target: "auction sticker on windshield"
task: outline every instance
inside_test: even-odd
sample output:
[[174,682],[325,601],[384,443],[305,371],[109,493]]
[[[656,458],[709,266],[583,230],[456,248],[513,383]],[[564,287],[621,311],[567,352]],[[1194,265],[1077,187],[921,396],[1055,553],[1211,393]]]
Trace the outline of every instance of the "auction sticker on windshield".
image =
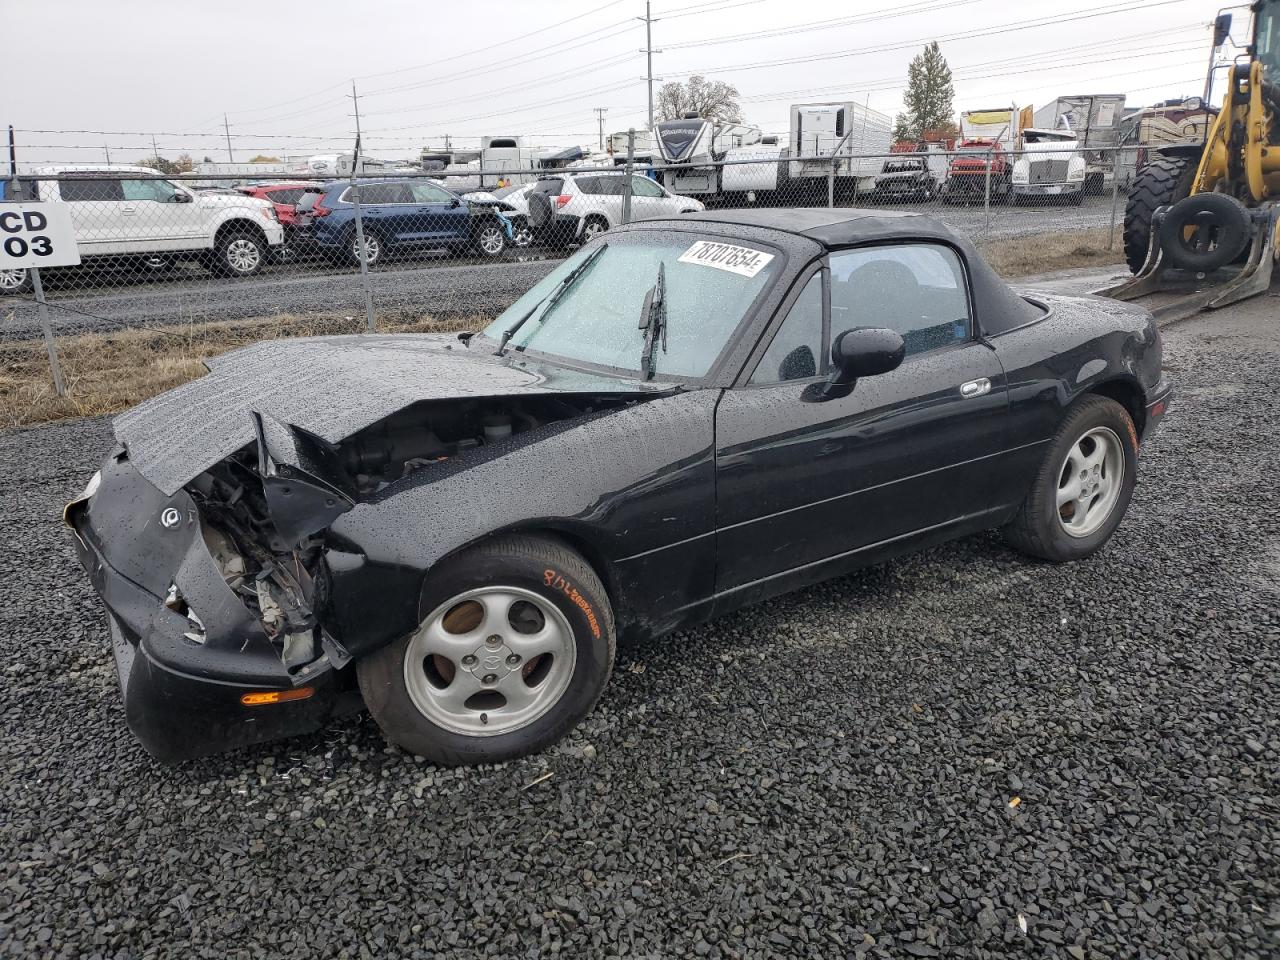
[[746,277],[753,277],[773,259],[774,255],[758,250],[714,241],[697,241],[678,258],[678,262],[703,265],[730,272]]

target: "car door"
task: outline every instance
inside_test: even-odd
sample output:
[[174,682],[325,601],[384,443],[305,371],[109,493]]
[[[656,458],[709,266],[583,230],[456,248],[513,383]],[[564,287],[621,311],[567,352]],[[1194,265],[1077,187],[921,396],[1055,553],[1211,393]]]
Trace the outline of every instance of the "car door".
[[[394,183],[373,182],[358,185],[361,209],[362,229],[367,233],[376,234],[385,243],[391,246],[410,241],[414,224],[412,214],[414,207],[407,185]],[[349,190],[346,197],[350,201],[354,199]]]
[[425,181],[415,181],[407,185],[415,201],[413,212],[416,240],[442,243],[469,240],[470,214],[468,205],[449,191],[435,184]]
[[681,208],[676,200],[651,179],[643,175],[633,174],[631,178],[632,186],[632,220],[660,218],[677,214]]
[[156,179],[123,179],[121,183],[123,198],[120,208],[122,224],[134,249],[141,252],[150,252],[179,249],[192,246],[190,241],[195,238],[203,239],[207,233],[203,210],[193,197],[169,181]]
[[[850,567],[899,548],[915,538],[978,530],[1005,500],[990,476],[997,471],[1009,428],[1006,378],[993,350],[976,338],[963,262],[952,248],[938,244],[902,244],[831,253],[826,265],[798,283],[782,320],[776,320],[738,384],[725,392],[717,411],[717,591],[769,594],[793,572],[816,574],[837,564]],[[888,327],[902,334],[908,354],[896,371],[860,380],[848,396],[823,402],[807,402],[804,390],[826,377],[833,337],[852,327]]]
[[78,244],[85,255],[120,253],[131,249],[126,240],[127,233],[121,214],[124,198],[122,183],[118,177],[87,175],[83,177],[68,177],[57,181],[58,197],[67,204]]

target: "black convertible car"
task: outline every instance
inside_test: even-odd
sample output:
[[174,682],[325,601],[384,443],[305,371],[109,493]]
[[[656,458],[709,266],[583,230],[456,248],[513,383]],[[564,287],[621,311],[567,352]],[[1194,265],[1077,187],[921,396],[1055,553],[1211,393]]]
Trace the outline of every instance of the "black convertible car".
[[607,683],[618,635],[655,636],[921,546],[999,526],[1024,553],[1059,562],[1088,556],[1107,542],[1124,515],[1136,480],[1139,449],[1169,402],[1157,329],[1146,311],[1112,301],[1014,293],[963,239],[924,215],[822,209],[721,212],[627,225],[588,243],[478,334],[326,337],[262,343],[210,360],[208,376],[145,403],[114,421],[118,444],[67,513],[83,563],[106,605],[129,727],[155,756],[172,761],[317,728],[333,713],[366,705],[391,741],[442,763],[496,762],[550,745],[588,713]]

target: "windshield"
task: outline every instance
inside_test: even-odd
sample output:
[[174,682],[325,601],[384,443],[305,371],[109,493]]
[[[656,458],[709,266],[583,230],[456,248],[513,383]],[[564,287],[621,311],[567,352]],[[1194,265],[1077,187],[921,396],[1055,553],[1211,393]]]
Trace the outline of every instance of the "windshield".
[[1272,2],[1263,4],[1256,14],[1256,43],[1257,57],[1263,67],[1265,80],[1271,84],[1280,85],[1280,2]]
[[[666,350],[656,350],[654,375],[689,379],[705,376],[726,347],[756,298],[773,282],[783,258],[759,244],[729,243],[720,237],[681,233],[648,232],[611,236],[605,249],[557,303],[522,324],[509,346],[639,374],[645,337],[643,326],[645,297],[657,282],[660,264],[665,273]],[[483,332],[487,338],[500,342],[504,332],[554,292],[558,284],[598,247],[592,246],[565,261],[493,321]]]

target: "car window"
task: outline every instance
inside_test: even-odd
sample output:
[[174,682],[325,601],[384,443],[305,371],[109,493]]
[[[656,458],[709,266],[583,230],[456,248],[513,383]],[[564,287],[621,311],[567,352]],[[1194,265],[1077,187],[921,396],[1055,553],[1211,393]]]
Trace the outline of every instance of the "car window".
[[902,244],[836,252],[830,256],[831,286],[831,329],[833,337],[853,327],[888,327],[902,335],[908,355],[970,339],[972,329],[964,271],[954,250],[938,244]]
[[84,179],[68,179],[59,181],[59,191],[62,200],[71,202],[100,201],[119,201],[124,199],[121,181],[117,179],[101,178],[88,178]]
[[633,194],[637,196],[661,198],[666,196],[662,189],[649,178],[641,175],[632,175],[632,188]]
[[602,182],[602,178],[587,176],[580,176],[574,178],[573,182],[580,193],[588,195],[600,195],[609,193],[607,185]]
[[563,180],[560,178],[550,178],[537,181],[534,187],[534,191],[540,193],[548,195],[557,195],[562,193],[563,187]]
[[820,272],[813,275],[792,305],[751,378],[752,384],[767,384],[815,377],[821,372],[823,355],[822,276]]
[[303,188],[276,188],[267,192],[270,200],[275,203],[290,205],[296,204],[304,193]]
[[660,263],[665,272],[666,350],[657,348],[655,370],[660,376],[703,377],[719,357],[758,296],[771,284],[782,259],[761,247],[729,242],[716,235],[702,240],[684,233],[653,232],[628,234],[612,239],[565,295],[545,314],[535,309],[582,260],[601,249],[593,246],[571,257],[544,278],[485,329],[485,335],[495,340],[527,313],[534,311],[511,340],[511,346],[634,372],[639,370],[644,333],[639,324],[646,294],[656,283]]
[[173,184],[164,180],[153,180],[130,179],[121,181],[124,200],[142,201],[171,202],[178,189]]
[[407,183],[374,183],[360,185],[360,199],[363,204],[388,204],[411,203],[415,201]]
[[415,201],[419,203],[450,203],[454,199],[453,195],[443,188],[429,182],[415,182],[408,185]]

